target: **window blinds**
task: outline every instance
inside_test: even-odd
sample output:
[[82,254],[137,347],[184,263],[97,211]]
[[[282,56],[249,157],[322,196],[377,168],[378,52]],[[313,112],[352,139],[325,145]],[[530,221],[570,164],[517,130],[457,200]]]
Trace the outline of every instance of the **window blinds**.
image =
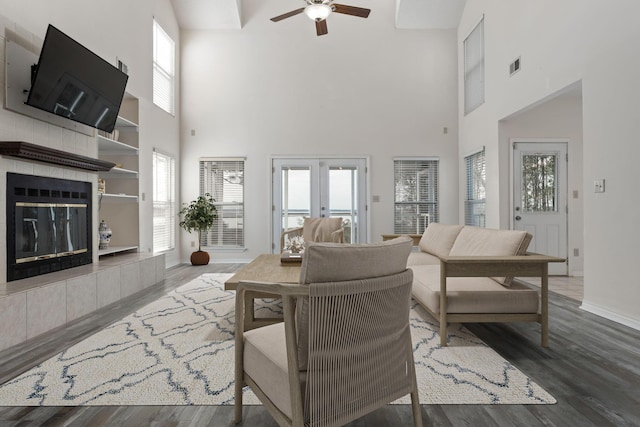
[[154,104],[173,115],[175,114],[175,43],[160,26],[154,19],[153,32],[153,100]]
[[176,205],[175,200],[175,159],[170,156],[160,153],[154,149],[153,156],[153,246],[154,252],[166,251],[175,248]]
[[211,230],[202,233],[201,238],[202,245],[209,247],[244,248],[244,159],[234,159],[224,158],[222,159],[200,159],[200,194],[209,193],[214,198],[217,209],[218,219]]
[[465,157],[466,171],[466,186],[465,209],[465,224],[474,226],[485,227],[486,223],[485,211],[486,199],[485,185],[486,181],[485,151],[484,148],[482,150]]
[[464,41],[464,111],[465,115],[484,103],[485,94],[484,81],[484,34],[483,25],[484,19],[482,19],[471,32]]
[[422,234],[430,222],[439,222],[439,203],[438,192],[439,160],[435,159],[394,159],[394,233],[403,234]]

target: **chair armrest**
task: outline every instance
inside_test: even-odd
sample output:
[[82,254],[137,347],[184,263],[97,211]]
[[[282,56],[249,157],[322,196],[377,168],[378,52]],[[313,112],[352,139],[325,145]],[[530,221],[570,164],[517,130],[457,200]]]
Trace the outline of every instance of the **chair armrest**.
[[259,294],[263,297],[267,298],[271,297],[276,298],[280,297],[283,301],[284,317],[285,321],[294,321],[295,300],[299,297],[309,295],[309,287],[305,285],[254,281],[240,281],[237,286],[236,291],[235,313],[236,331],[237,337],[241,337],[245,330],[244,321],[245,305],[246,299],[245,297],[247,292]]
[[309,286],[297,284],[292,284],[256,281],[240,281],[236,289],[237,293],[243,293],[246,291],[251,291],[272,294],[275,296],[295,296],[293,297],[302,296],[309,296]]
[[419,234],[384,234],[382,235],[381,236],[383,241],[387,241],[398,237],[405,236],[409,236],[413,241],[412,245],[415,246],[419,246],[419,243],[423,235]]
[[339,228],[341,229],[336,230],[331,233],[331,242],[336,243],[344,243],[344,228]]

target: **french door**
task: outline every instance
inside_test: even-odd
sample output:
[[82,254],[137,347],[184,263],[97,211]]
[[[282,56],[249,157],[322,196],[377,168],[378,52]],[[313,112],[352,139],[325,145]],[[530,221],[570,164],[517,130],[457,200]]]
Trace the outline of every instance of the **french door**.
[[285,229],[301,226],[305,217],[342,217],[345,234],[345,242],[356,243],[366,242],[366,158],[273,158],[273,167],[272,197],[273,203],[273,229],[272,246],[274,254],[279,251],[281,233]]
[[[514,189],[513,223],[515,229],[525,230],[532,234],[533,238],[529,246],[528,251],[565,258],[567,257],[568,222],[567,205],[567,144],[562,142],[515,142],[513,151],[514,169],[513,185]],[[566,263],[550,263],[549,268],[549,274],[560,275],[568,275],[568,267]]]

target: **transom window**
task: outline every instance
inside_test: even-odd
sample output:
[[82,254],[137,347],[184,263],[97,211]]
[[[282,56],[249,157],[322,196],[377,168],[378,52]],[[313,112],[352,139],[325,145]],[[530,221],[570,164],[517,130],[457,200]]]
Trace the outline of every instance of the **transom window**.
[[154,19],[153,26],[153,103],[170,114],[175,115],[175,43]]
[[484,19],[482,19],[471,32],[464,41],[464,111],[465,115],[471,112],[484,103],[485,99],[484,52]]

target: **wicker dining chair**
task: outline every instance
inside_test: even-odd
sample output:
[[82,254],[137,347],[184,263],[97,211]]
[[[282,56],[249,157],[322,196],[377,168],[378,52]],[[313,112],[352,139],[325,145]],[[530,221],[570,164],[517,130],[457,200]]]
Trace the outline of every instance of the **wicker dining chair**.
[[344,229],[342,223],[344,218],[340,217],[327,217],[317,218],[305,217],[302,226],[284,230],[281,234],[280,245],[280,252],[284,252],[287,240],[297,236],[301,237],[306,242],[325,242],[344,243]]
[[[279,284],[260,282],[242,282],[237,286],[236,306],[235,423],[242,421],[242,394],[247,384],[278,423],[282,426],[340,426],[410,393],[415,426],[422,426],[410,332],[409,313],[413,273],[405,264],[411,248],[411,238],[402,237],[381,243],[364,245],[345,245],[330,243],[310,243],[305,252],[299,284]],[[243,295],[247,290],[271,293],[283,299],[284,322],[243,332]]]

